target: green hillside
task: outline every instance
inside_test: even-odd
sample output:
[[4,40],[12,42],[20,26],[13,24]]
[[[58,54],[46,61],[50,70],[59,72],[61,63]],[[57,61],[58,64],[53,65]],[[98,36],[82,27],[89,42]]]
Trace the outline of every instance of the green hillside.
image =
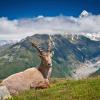
[[81,80],[73,80],[57,79],[52,79],[51,82],[51,87],[47,89],[34,90],[34,89],[29,91],[23,92],[25,93],[20,93],[20,95],[16,96],[14,96],[12,100],[100,100],[100,77],[94,77],[96,78],[92,78]]

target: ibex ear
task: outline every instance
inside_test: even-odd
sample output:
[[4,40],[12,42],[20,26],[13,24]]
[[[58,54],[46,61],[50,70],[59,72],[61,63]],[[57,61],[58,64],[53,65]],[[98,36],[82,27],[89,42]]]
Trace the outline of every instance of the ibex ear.
[[48,51],[53,54],[53,51],[52,50]]

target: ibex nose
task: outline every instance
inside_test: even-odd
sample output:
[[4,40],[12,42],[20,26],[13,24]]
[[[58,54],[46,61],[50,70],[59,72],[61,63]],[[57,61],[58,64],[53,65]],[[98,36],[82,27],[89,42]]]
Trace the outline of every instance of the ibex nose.
[[49,64],[47,65],[51,67],[52,65],[53,64]]

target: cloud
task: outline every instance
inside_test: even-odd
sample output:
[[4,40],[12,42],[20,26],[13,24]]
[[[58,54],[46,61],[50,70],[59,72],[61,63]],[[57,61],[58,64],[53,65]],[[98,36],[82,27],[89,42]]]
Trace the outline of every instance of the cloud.
[[77,33],[100,33],[100,15],[94,15],[90,14],[90,15],[82,17],[76,17],[78,18],[71,16],[62,16],[48,17],[40,16],[32,18],[21,19],[9,20],[9,19],[5,17],[1,17],[0,20],[0,39],[4,39],[19,40],[26,37],[27,36],[28,36],[38,33],[40,34],[45,33],[52,33],[50,34],[59,33],[67,33],[71,34],[72,32],[72,34]]

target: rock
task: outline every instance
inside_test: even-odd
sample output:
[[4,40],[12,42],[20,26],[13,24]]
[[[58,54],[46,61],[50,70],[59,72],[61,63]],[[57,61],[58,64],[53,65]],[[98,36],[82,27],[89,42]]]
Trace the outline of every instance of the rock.
[[0,86],[0,100],[12,99],[11,98],[11,96],[6,86]]

